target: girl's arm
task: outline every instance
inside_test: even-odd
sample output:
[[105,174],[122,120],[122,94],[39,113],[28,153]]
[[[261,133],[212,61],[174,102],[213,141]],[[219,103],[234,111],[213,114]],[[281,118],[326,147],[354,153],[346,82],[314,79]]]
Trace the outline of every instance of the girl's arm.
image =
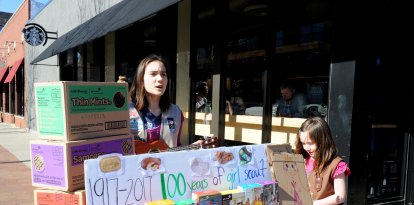
[[233,110],[232,105],[229,100],[226,100],[226,114],[234,115],[233,114]]
[[313,201],[313,205],[334,205],[342,203],[344,203],[347,194],[346,191],[346,178],[345,173],[342,173],[340,174],[334,178],[334,189],[335,193],[334,194],[323,199]]
[[184,120],[184,116],[182,111],[180,111],[181,113],[181,121],[180,126],[178,131],[179,133],[178,132],[177,142],[177,146],[182,146],[181,141],[181,133],[182,127]]

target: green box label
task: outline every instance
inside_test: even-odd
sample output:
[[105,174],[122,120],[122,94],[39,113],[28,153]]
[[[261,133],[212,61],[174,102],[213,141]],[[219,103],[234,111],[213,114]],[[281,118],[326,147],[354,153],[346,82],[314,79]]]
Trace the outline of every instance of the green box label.
[[64,136],[64,120],[63,105],[63,101],[61,93],[61,86],[36,86],[35,88],[37,105],[38,115],[39,131],[40,134],[52,134],[60,136]]
[[126,86],[122,85],[69,85],[68,88],[69,98],[67,103],[69,103],[69,110],[71,114],[90,113],[103,112],[124,111],[128,111],[128,104],[127,99],[128,99]]

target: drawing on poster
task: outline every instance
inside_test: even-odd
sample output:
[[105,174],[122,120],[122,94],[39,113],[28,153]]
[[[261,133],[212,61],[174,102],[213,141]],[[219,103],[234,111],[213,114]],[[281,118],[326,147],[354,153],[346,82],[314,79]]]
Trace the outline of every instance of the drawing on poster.
[[150,176],[165,172],[165,170],[162,159],[158,157],[146,157],[148,158],[144,158],[141,162],[141,171],[144,176]]
[[192,172],[192,176],[207,176],[211,175],[210,164],[208,158],[209,157],[195,157],[191,159],[190,164],[191,170]]
[[253,163],[254,161],[252,160],[253,156],[252,156],[253,154],[251,148],[251,147],[244,146],[239,149],[239,151],[240,165],[244,165],[249,163]]
[[297,184],[297,180],[299,179],[299,183],[300,183],[300,178],[296,177],[299,176],[299,172],[298,171],[296,162],[288,161],[287,161],[283,163],[283,170],[284,170],[286,175],[284,176],[288,176],[290,181],[290,184],[286,186],[290,187],[290,191],[292,195],[293,193],[293,200],[295,205],[301,205],[303,204],[298,193],[301,192],[301,184],[298,184],[298,187]]
[[213,153],[215,154],[211,156],[212,161],[214,162],[213,165],[216,166],[229,166],[234,165],[236,164],[235,153],[235,149],[233,148],[220,148]]

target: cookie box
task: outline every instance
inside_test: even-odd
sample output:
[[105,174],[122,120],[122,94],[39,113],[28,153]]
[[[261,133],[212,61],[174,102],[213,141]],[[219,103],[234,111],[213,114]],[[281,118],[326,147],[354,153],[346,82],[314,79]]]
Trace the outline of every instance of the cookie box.
[[260,205],[264,204],[262,202],[263,186],[260,184],[256,183],[252,183],[250,184],[246,184],[240,185],[239,184],[238,189],[245,192],[245,197],[243,205],[249,205],[251,204]]
[[163,199],[165,200],[158,200],[150,202],[145,203],[145,205],[175,205],[174,201],[167,199]]
[[30,141],[32,185],[38,187],[66,191],[72,191],[84,188],[84,161],[88,159],[94,159],[101,155],[112,153],[118,153],[124,155],[130,155],[134,154],[134,149],[132,136],[128,135],[120,135],[118,136],[106,137],[75,141],[34,140]]
[[34,192],[34,204],[37,205],[86,205],[86,201],[85,190],[81,189],[73,192],[68,192],[55,190],[43,189],[35,189]]
[[273,180],[267,180],[269,181],[265,181],[257,182],[257,183],[262,185],[263,187],[263,192],[262,199],[263,205],[271,205],[280,203],[278,189],[278,185],[277,181]]
[[40,139],[62,140],[69,141],[116,135],[126,134],[130,132],[129,125],[128,97],[128,89],[127,84],[123,83],[103,82],[82,82],[61,81],[57,82],[34,83],[37,124]]
[[192,193],[192,199],[196,201],[196,204],[201,205],[221,204],[222,204],[222,196],[219,190],[205,190],[205,191],[201,191],[195,192]]
[[225,205],[232,205],[243,204],[245,196],[245,194],[242,190],[238,189],[235,189],[231,190],[221,191],[222,197],[222,204]]

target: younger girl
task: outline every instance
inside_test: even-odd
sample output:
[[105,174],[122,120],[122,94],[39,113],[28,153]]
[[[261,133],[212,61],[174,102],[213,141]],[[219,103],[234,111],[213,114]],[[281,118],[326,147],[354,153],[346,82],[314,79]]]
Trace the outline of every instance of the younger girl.
[[306,162],[306,172],[308,176],[308,180],[314,205],[337,204],[343,204],[346,198],[346,176],[350,175],[350,170],[345,162],[337,154],[337,149],[331,134],[331,131],[327,123],[320,117],[308,118],[304,123],[302,123],[297,136],[295,153],[302,154]]

